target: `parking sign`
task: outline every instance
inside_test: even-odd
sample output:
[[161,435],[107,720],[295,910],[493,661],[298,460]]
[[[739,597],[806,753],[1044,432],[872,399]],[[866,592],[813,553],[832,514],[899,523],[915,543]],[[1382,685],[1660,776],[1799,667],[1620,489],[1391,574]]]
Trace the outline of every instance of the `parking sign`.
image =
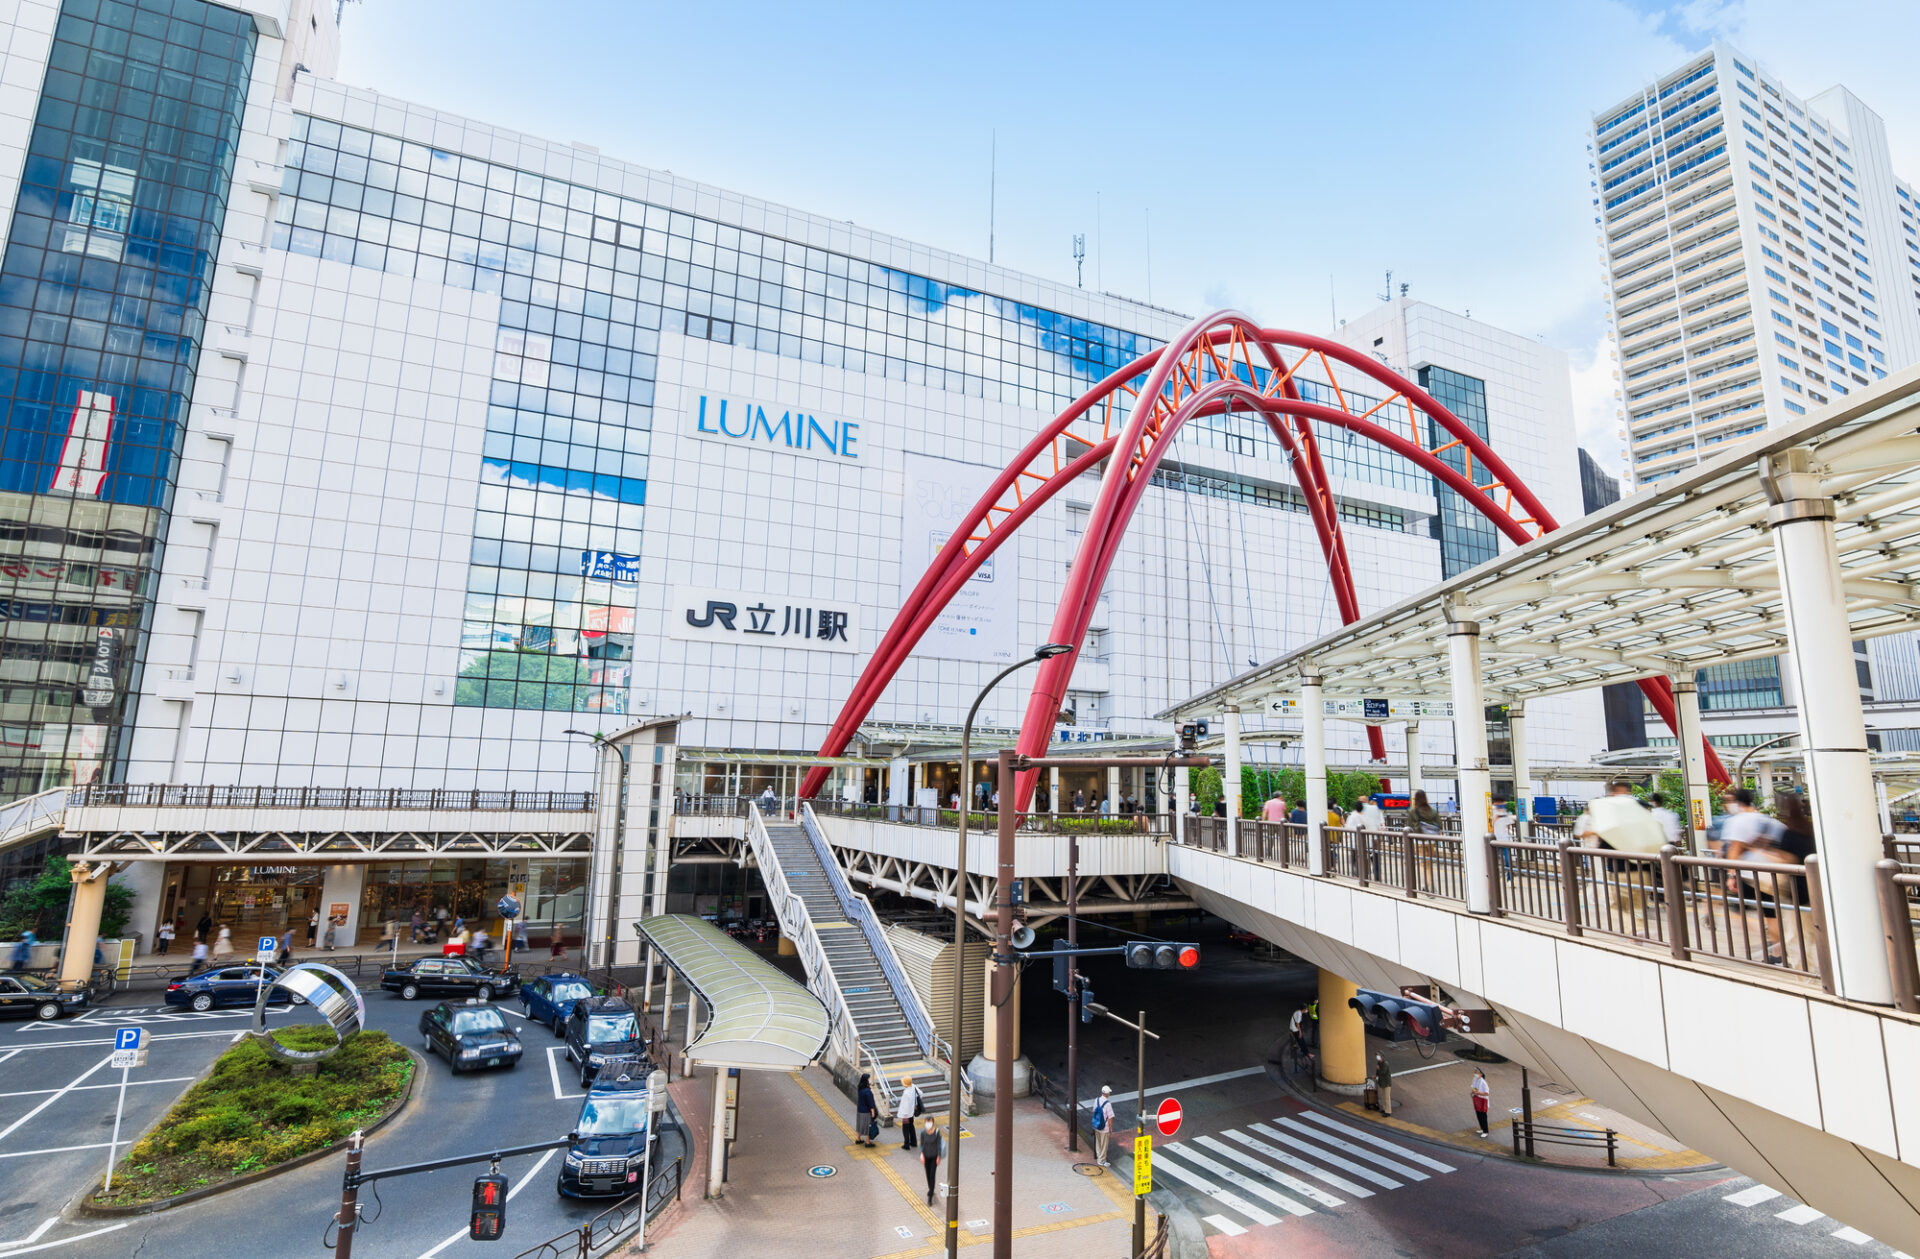
[[272,962],[278,953],[278,941],[273,937],[259,937],[257,951],[257,960],[263,964]]
[[129,1050],[138,1050],[144,1047],[145,1041],[144,1029],[136,1027],[125,1027],[116,1030],[114,1047],[116,1051]]

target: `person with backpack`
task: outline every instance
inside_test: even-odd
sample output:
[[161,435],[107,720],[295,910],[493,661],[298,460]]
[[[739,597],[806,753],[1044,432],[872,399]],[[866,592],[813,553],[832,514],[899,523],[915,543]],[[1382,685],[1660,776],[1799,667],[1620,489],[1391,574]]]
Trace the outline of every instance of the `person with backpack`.
[[1100,1096],[1093,1108],[1091,1123],[1095,1145],[1096,1161],[1101,1168],[1111,1166],[1107,1156],[1114,1119],[1114,1112],[1111,1096],[1111,1085],[1102,1085]]

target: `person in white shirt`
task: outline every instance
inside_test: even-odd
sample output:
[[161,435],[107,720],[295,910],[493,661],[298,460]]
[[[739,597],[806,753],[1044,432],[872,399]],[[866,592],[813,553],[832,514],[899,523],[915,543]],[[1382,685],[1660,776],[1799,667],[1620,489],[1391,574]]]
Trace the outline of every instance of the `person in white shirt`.
[[1576,821],[1574,830],[1577,838],[1598,841],[1599,845],[1625,853],[1655,854],[1666,841],[1665,835],[1652,815],[1633,794],[1632,785],[1620,779],[1609,783],[1608,794],[1592,801]]
[[1687,847],[1683,838],[1683,829],[1680,817],[1675,811],[1667,806],[1664,796],[1659,793],[1649,794],[1648,801],[1654,818],[1667,838],[1667,842],[1684,852]]
[[1375,800],[1370,796],[1365,798],[1348,818],[1348,823],[1350,827],[1372,831],[1379,831],[1387,829],[1385,815]]
[[903,1134],[902,1149],[909,1150],[916,1148],[916,1120],[920,1115],[923,1104],[923,1093],[910,1076],[902,1079],[902,1088],[897,1105],[897,1115]]
[[1107,1154],[1114,1121],[1114,1111],[1111,1099],[1111,1087],[1103,1085],[1100,1096],[1094,1105],[1091,1123],[1095,1142],[1096,1162],[1103,1167],[1110,1166]]

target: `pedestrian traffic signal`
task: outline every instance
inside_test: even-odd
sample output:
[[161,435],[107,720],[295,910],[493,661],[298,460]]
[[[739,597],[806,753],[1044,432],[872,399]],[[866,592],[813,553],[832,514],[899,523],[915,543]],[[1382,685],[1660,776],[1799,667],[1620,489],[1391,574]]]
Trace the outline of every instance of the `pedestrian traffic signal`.
[[473,1187],[470,1226],[470,1240],[497,1240],[504,1234],[505,1212],[509,1183],[508,1177],[495,1173],[477,1177]]
[[1390,1031],[1405,1027],[1417,1039],[1438,1043],[1444,1040],[1445,1034],[1441,1021],[1441,1008],[1435,1004],[1413,1000],[1402,995],[1360,989],[1348,1002],[1349,1007],[1359,1011],[1363,1018],[1381,1025]]
[[1197,944],[1161,942],[1157,943],[1138,943],[1127,946],[1124,957],[1128,967],[1138,969],[1169,969],[1190,970],[1196,968],[1200,957]]

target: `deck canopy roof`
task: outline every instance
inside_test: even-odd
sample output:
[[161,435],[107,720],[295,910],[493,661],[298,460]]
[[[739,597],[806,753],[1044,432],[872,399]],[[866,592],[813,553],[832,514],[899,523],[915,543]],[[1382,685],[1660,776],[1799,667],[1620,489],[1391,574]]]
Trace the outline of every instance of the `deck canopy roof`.
[[1251,713],[1270,696],[1298,695],[1302,675],[1321,675],[1328,699],[1378,697],[1450,699],[1447,632],[1454,621],[1478,622],[1486,697],[1492,703],[1572,691],[1655,675],[1672,675],[1788,651],[1787,615],[1768,518],[1771,492],[1797,468],[1816,475],[1837,508],[1836,533],[1852,636],[1860,640],[1920,626],[1920,367],[1900,372],[1796,423],[1736,443],[1691,471],[1575,521],[1384,611],[1362,619],[1161,713],[1173,721],[1216,713],[1231,702]]
[[664,915],[644,919],[634,924],[642,937],[652,942],[709,1008],[710,1017],[685,1052],[693,1064],[747,1069],[797,1071],[817,1060],[828,1040],[828,1014],[819,1000],[798,983],[711,924],[689,915]]

